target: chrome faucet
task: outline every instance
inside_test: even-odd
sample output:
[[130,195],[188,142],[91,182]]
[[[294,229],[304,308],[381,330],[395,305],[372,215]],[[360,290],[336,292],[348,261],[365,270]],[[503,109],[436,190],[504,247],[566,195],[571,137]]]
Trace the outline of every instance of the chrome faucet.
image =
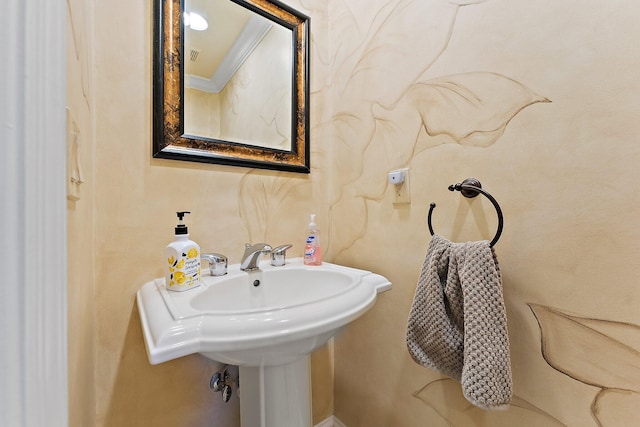
[[221,276],[227,274],[228,261],[226,256],[220,254],[214,253],[205,253],[201,254],[201,260],[208,262],[209,266],[209,271],[211,276]]
[[272,249],[271,254],[271,266],[284,266],[286,262],[286,251],[293,246],[290,244],[285,244]]
[[272,250],[271,246],[265,243],[260,243],[251,245],[249,242],[245,246],[245,250],[242,259],[240,269],[247,272],[257,270],[259,269],[258,265],[257,265],[261,255],[265,254],[269,254]]

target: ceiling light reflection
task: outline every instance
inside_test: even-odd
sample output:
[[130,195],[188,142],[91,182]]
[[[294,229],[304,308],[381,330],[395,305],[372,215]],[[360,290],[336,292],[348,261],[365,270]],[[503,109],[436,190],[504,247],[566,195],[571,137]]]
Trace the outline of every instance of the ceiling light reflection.
[[184,12],[183,19],[185,27],[189,27],[194,30],[199,31],[205,31],[208,27],[208,23],[206,19],[202,16],[197,13],[193,12]]

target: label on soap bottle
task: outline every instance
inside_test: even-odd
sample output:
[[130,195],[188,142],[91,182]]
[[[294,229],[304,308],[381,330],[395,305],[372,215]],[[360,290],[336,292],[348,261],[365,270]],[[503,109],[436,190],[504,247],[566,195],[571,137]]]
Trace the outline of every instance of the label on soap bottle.
[[322,259],[321,255],[320,248],[317,243],[316,236],[310,235],[307,239],[305,246],[304,253],[304,264],[309,265],[322,265]]
[[167,289],[174,291],[182,291],[193,288],[200,285],[200,263],[199,248],[193,246],[184,252],[175,248],[168,248],[167,253],[167,258],[168,268],[166,276],[166,283]]

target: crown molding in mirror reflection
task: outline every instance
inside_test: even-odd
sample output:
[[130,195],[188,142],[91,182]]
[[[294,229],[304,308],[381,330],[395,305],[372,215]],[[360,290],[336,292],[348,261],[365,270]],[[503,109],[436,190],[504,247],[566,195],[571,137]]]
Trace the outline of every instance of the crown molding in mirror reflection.
[[[154,0],[153,124],[153,157],[160,158],[306,173],[310,172],[309,126],[309,17],[275,0],[214,0],[219,1],[231,1],[256,13],[291,31],[293,51],[293,69],[291,73],[291,145],[285,149],[261,146],[259,141],[248,143],[195,135],[185,133],[185,101],[184,26],[181,18],[184,8],[184,0]],[[262,121],[262,117],[255,117],[255,121]]]

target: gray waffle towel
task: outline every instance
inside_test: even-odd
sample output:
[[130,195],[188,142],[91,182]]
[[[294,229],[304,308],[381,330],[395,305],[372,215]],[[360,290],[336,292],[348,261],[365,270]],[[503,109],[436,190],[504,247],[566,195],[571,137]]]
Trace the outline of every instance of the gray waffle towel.
[[495,253],[488,241],[453,243],[438,235],[434,235],[430,243],[418,282],[408,321],[407,342],[409,352],[416,363],[439,372],[461,382],[463,394],[475,406],[485,409],[506,409],[512,397],[512,382],[506,317],[500,271]]

